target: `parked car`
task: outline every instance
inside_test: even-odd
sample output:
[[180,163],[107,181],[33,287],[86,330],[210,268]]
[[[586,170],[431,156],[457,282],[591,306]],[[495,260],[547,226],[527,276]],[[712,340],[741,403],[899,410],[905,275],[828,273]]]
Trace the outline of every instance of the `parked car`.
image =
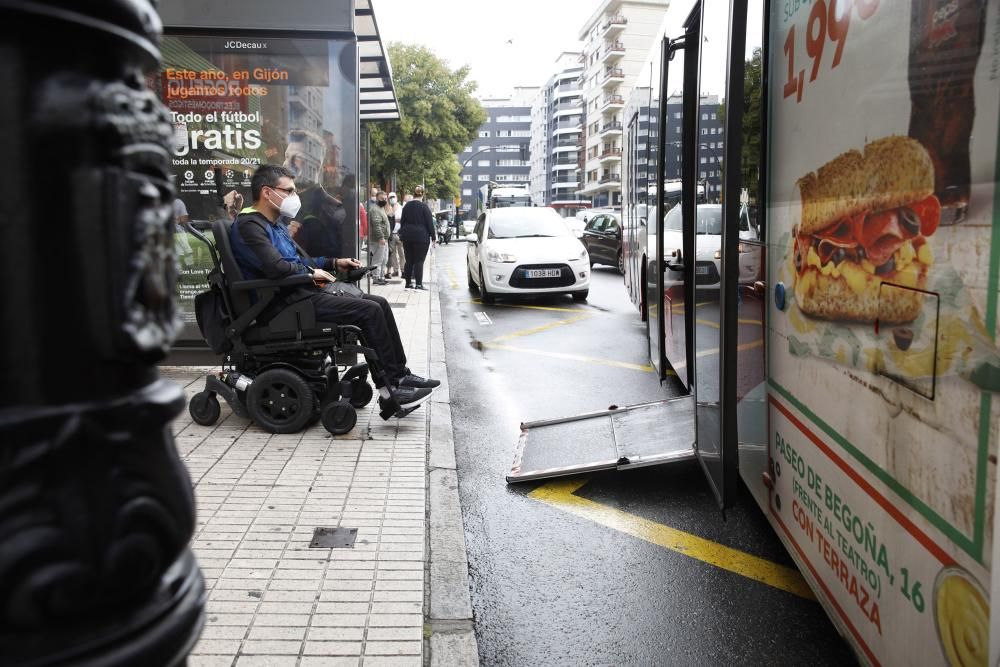
[[479,290],[483,302],[490,303],[498,296],[507,295],[561,293],[571,294],[575,300],[584,301],[589,295],[590,265],[587,250],[566,226],[557,212],[549,207],[515,207],[488,210],[480,216],[473,234],[468,236],[467,267],[469,288]]
[[590,257],[590,265],[603,264],[617,267],[620,273],[624,274],[624,259],[622,247],[622,235],[621,222],[617,213],[606,212],[593,215],[583,229],[581,241],[587,249]]

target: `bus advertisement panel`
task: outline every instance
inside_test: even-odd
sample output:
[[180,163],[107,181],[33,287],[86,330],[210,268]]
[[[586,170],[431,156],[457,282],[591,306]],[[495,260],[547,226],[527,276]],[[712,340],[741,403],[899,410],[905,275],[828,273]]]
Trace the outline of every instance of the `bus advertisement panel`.
[[997,203],[998,119],[1000,115],[1000,4],[983,0],[916,0],[910,3],[869,0],[774,3],[770,19],[769,182],[769,361],[770,449],[773,482],[769,510],[776,527],[861,657],[870,664],[987,664],[997,444],[1000,439],[1000,356],[996,345],[1000,219]]

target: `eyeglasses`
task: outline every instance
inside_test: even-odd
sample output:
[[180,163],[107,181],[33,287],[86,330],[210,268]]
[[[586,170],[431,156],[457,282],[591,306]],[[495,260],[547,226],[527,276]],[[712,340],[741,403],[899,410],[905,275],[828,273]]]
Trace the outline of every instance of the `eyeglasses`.
[[269,186],[273,190],[280,191],[284,192],[289,195],[296,193],[296,188],[293,186],[286,188],[281,188]]

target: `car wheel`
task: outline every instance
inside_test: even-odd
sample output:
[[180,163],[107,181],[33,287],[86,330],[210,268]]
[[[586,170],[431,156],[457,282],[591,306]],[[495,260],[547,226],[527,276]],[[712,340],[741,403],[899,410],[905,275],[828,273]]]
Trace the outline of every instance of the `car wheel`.
[[480,294],[482,302],[486,304],[491,304],[495,302],[495,296],[489,293],[483,272],[481,266],[479,270],[480,284]]
[[617,264],[618,270],[621,275],[625,275],[625,268],[623,250],[619,248],[617,259]]
[[573,300],[579,302],[586,301],[589,295],[589,290],[582,290],[584,291],[573,292],[572,295]]
[[467,276],[468,288],[473,291],[477,290],[477,286],[474,281],[473,275],[470,268],[469,269],[467,265]]

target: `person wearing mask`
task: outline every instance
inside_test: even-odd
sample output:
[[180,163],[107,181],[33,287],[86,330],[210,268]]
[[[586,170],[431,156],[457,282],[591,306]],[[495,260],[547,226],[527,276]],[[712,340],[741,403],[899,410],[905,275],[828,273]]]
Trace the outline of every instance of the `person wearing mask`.
[[389,277],[400,277],[405,262],[404,255],[404,250],[398,234],[401,218],[402,206],[398,203],[396,193],[391,191],[388,196],[388,211],[391,232],[389,242]]
[[399,236],[403,243],[406,260],[403,274],[406,289],[426,290],[422,283],[423,275],[423,265],[431,243],[436,242],[436,232],[434,227],[433,216],[429,208],[423,201],[424,192],[422,186],[417,186],[414,190],[414,197],[403,208]]
[[293,218],[299,213],[300,203],[291,171],[279,165],[261,165],[251,179],[252,206],[239,214],[230,229],[230,240],[235,258],[246,280],[261,279],[274,280],[301,274],[311,274],[313,282],[302,286],[284,288],[277,298],[280,306],[308,299],[312,301],[317,321],[340,325],[352,325],[360,328],[368,345],[374,348],[384,368],[388,385],[378,388],[383,399],[394,399],[404,411],[416,407],[428,400],[439,381],[412,375],[406,365],[406,358],[392,310],[385,299],[376,295],[365,295],[361,298],[337,295],[323,290],[325,286],[338,280],[330,271],[346,271],[361,266],[354,258],[310,257],[302,254],[288,235],[287,228],[279,222],[279,217]]
[[373,283],[377,285],[385,285],[389,282],[385,279],[384,272],[388,257],[388,242],[390,234],[389,220],[386,212],[388,201],[385,191],[377,191],[375,203],[368,208],[368,245],[372,264],[376,266]]

